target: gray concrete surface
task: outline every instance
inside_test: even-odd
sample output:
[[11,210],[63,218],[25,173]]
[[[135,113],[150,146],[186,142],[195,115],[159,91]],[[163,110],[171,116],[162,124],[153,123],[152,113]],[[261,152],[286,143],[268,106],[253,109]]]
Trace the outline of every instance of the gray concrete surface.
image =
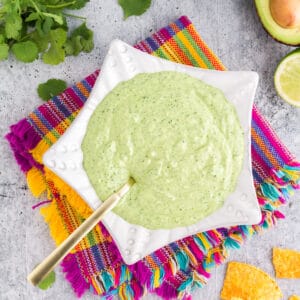
[[[140,17],[132,17],[123,22],[122,12],[116,0],[99,1],[92,0],[80,14],[88,17],[88,23],[95,31],[95,48],[92,53],[67,58],[65,62],[57,66],[49,66],[37,61],[31,64],[21,64],[12,58],[0,64],[0,132],[1,136],[8,132],[9,125],[16,122],[41,103],[36,94],[37,85],[52,77],[66,79],[70,85],[100,66],[112,38],[119,38],[129,43],[134,43],[184,14],[189,16],[204,39],[230,70],[254,70],[260,74],[260,82],[255,101],[289,149],[300,159],[300,110],[288,105],[276,95],[273,84],[273,74],[278,61],[292,49],[273,40],[263,30],[251,1],[237,0],[200,0],[154,0],[148,12]],[[32,211],[31,207],[36,201],[26,187],[25,179],[15,163],[7,143],[1,138],[0,193],[1,216],[0,221],[0,299],[44,299],[67,300],[76,298],[57,267],[57,279],[53,287],[45,292],[32,287],[26,281],[26,276],[34,266],[46,256],[54,247],[47,228],[37,210]],[[242,261],[253,264],[274,275],[271,260],[271,250],[273,246],[289,247],[300,250],[300,195],[298,192],[284,211],[287,216],[287,220],[280,222],[275,230],[254,238],[245,245],[241,250],[232,252],[230,259]],[[226,266],[215,269],[208,286],[194,293],[193,299],[202,300],[218,300]],[[290,294],[300,294],[300,280],[278,280],[286,300]],[[100,298],[87,294],[82,299],[95,299]],[[158,299],[147,295],[143,299]]]

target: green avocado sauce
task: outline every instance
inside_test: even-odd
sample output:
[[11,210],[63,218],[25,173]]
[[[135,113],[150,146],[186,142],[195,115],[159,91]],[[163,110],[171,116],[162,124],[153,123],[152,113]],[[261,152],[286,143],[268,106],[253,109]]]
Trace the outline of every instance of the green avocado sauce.
[[98,106],[91,117],[82,143],[83,165],[91,183],[100,199],[104,200],[126,183],[130,176],[137,182],[113,211],[130,223],[140,225],[150,229],[169,229],[194,224],[219,209],[228,195],[235,190],[237,179],[242,167],[244,151],[244,143],[243,132],[235,108],[227,100],[220,90],[186,74],[168,71],[164,72],[140,74],[129,80],[118,84],[104,99]]

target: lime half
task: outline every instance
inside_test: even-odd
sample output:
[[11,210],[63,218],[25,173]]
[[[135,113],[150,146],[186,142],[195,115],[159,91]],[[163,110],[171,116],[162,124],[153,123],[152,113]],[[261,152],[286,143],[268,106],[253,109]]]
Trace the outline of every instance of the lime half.
[[279,95],[285,100],[289,103],[298,107],[300,107],[300,48],[293,51],[283,58],[279,64],[275,72],[274,79],[275,87]]

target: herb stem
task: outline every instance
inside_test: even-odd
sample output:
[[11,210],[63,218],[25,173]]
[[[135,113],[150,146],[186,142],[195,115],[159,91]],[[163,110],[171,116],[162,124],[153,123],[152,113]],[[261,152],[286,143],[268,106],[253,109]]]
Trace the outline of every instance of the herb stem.
[[18,41],[20,42],[27,38],[28,37],[32,35],[32,33],[29,33],[25,35]]
[[72,2],[63,3],[58,5],[46,5],[47,8],[62,8],[72,5],[76,3],[76,1],[72,1]]
[[84,20],[88,20],[86,19],[88,18],[79,16],[71,14],[70,14],[63,12],[63,15],[69,17],[80,19]]
[[30,0],[30,1],[33,5],[37,12],[38,13],[40,14],[41,12],[34,0]]

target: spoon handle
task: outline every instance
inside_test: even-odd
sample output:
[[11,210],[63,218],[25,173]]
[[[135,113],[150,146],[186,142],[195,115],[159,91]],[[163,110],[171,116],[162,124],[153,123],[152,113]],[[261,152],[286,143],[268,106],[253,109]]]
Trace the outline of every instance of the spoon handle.
[[128,182],[120,188],[117,192],[113,194],[96,209],[78,228],[69,235],[67,239],[62,242],[59,246],[38,265],[36,267],[27,277],[28,281],[34,285],[38,285],[64,258],[99,222],[105,214],[114,208],[122,197],[129,191],[130,187],[134,184],[134,180],[131,177]]

